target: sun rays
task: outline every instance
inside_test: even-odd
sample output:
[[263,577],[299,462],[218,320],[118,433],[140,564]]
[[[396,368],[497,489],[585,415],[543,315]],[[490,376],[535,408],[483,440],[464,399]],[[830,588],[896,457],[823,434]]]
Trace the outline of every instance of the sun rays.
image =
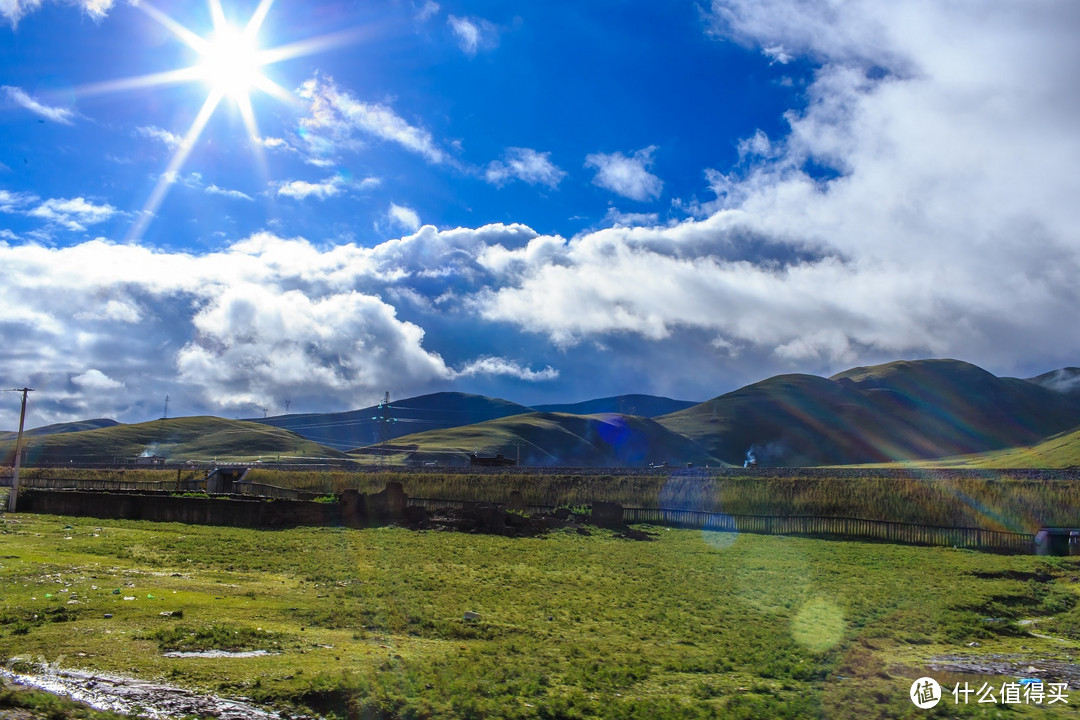
[[188,67],[88,84],[76,88],[76,94],[84,96],[201,81],[207,88],[207,94],[191,124],[176,147],[165,169],[159,176],[146,202],[138,213],[125,240],[129,242],[140,239],[165,198],[217,108],[226,100],[233,102],[243,121],[258,167],[265,169],[258,125],[252,101],[252,92],[259,91],[289,105],[299,105],[299,98],[266,75],[263,70],[268,65],[353,42],[361,35],[361,28],[349,29],[270,48],[259,48],[259,33],[275,0],[261,0],[248,21],[241,28],[229,21],[220,0],[207,0],[213,27],[204,35],[200,35],[146,2],[135,6],[198,54],[197,62]]

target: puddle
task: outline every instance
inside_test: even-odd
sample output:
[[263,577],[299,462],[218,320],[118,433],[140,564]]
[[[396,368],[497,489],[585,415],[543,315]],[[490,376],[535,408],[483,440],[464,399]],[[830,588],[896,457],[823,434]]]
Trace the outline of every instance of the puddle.
[[1017,678],[1038,678],[1046,682],[1067,682],[1070,687],[1080,687],[1080,663],[1045,658],[1035,659],[1024,657],[990,654],[992,655],[948,655],[931,658],[925,665],[933,671],[960,675],[1003,676]]
[[259,657],[279,654],[279,653],[262,650],[233,652],[220,650],[209,650],[207,651],[171,651],[162,653],[163,657],[178,658],[212,658],[216,659],[229,658],[242,658]]
[[120,713],[137,713],[150,718],[163,720],[193,715],[200,717],[210,716],[222,720],[281,720],[276,712],[267,711],[239,700],[232,700],[210,695],[203,695],[181,688],[125,677],[92,673],[76,670],[62,670],[39,666],[33,674],[23,674],[0,668],[0,677],[22,685],[66,696],[100,710],[107,710]]

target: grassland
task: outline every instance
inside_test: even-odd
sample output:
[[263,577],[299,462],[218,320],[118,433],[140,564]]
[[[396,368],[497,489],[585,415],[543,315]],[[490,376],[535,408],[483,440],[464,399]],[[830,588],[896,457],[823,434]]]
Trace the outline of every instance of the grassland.
[[[225,695],[246,696],[276,708],[304,708],[341,718],[894,718],[923,716],[906,697],[913,678],[936,674],[926,664],[941,656],[1008,657],[1013,664],[1070,663],[1080,649],[1079,561],[997,556],[952,550],[673,530],[658,531],[654,542],[631,542],[596,529],[588,536],[566,531],[533,540],[382,529],[311,528],[269,531],[7,514],[0,529],[0,657],[148,678]],[[950,696],[936,716],[1073,718],[1072,706],[990,708],[954,706]],[[277,654],[239,658],[166,657],[164,651],[176,649],[268,650]],[[1038,617],[1040,637],[1030,635],[1020,621]],[[962,677],[975,685],[1003,677]],[[463,620],[465,610],[479,613],[478,621]]]
[[1057,468],[1080,467],[1080,428],[1074,431],[1057,434],[1037,444],[974,454],[954,456],[924,461],[891,465],[895,467],[914,466],[927,468],[963,467],[988,469],[999,468]]

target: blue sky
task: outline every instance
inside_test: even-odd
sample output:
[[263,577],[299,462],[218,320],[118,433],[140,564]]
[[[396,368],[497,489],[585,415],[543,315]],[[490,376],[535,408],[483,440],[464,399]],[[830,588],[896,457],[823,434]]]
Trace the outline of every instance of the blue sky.
[[[165,2],[0,0],[0,382],[36,388],[31,424],[103,415],[132,422],[157,417],[168,393],[173,414],[251,415],[345,409],[445,388],[487,393],[529,404],[639,391],[702,400],[779,372],[831,373],[855,365],[909,357],[952,356],[1021,377],[1077,362],[1078,178],[1076,5],[1065,0],[1034,3],[1002,0],[971,5],[855,0],[540,3],[399,1],[371,2]],[[264,18],[253,35],[262,65],[219,38],[241,32],[253,15]],[[18,422],[15,401],[0,407],[0,428]]]

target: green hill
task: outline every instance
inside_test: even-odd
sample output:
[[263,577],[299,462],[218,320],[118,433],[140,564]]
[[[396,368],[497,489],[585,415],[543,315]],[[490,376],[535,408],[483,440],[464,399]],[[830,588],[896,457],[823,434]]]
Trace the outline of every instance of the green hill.
[[[102,418],[78,421],[58,423],[25,430],[23,435],[24,439],[54,434],[73,432],[115,426],[120,423],[111,419]],[[17,439],[17,431],[0,431],[0,442]]]
[[891,463],[887,466],[936,468],[959,467],[994,469],[1041,469],[1080,468],[1080,427],[1070,432],[1060,433],[1034,445],[1016,447],[974,454],[953,456],[905,463]]
[[409,448],[406,460],[412,462],[464,463],[473,451],[483,456],[501,455],[515,460],[520,455],[522,465],[557,466],[639,466],[664,462],[679,465],[690,463],[720,465],[700,445],[665,428],[650,419],[635,416],[614,414],[582,415],[537,412],[488,421],[462,427],[434,430],[396,438],[394,445],[398,448]]
[[849,370],[827,379],[808,375],[783,375],[756,383],[680,412],[657,418],[663,426],[696,440],[713,455],[729,463],[741,463],[753,454],[760,464],[784,466],[870,463],[959,455],[1033,444],[1047,437],[1080,426],[1080,401],[1023,380],[997,377],[973,365],[953,360],[900,361]]
[[623,395],[589,400],[570,404],[545,404],[532,406],[535,410],[543,412],[557,412],[577,414],[618,413],[650,417],[654,417],[675,412],[694,406],[697,402],[677,400],[665,397],[640,394]]
[[[63,433],[56,433],[24,440],[28,463],[57,464],[69,463],[127,463],[142,455],[165,456],[169,462],[191,460],[249,460],[268,455],[311,457],[345,457],[342,453],[314,443],[291,432],[250,422],[209,417],[186,417]],[[0,442],[0,462],[11,464],[13,460],[14,440]]]
[[[385,426],[387,440],[429,430],[461,426],[498,418],[532,412],[532,408],[508,401],[479,395],[455,392],[441,392],[392,402],[387,415],[389,419]],[[250,420],[253,422],[289,430],[310,440],[340,450],[346,450],[375,443],[381,441],[383,411],[378,405],[357,410],[333,413],[296,414]]]
[[1055,391],[1076,397],[1080,397],[1080,368],[1074,367],[1067,367],[1045,373],[1035,377],[1026,379],[1027,381]]

